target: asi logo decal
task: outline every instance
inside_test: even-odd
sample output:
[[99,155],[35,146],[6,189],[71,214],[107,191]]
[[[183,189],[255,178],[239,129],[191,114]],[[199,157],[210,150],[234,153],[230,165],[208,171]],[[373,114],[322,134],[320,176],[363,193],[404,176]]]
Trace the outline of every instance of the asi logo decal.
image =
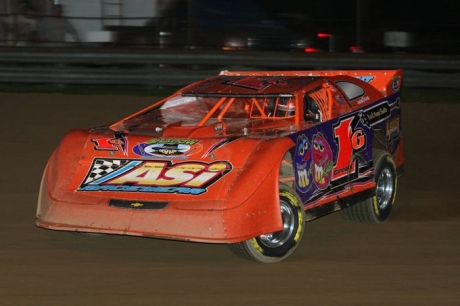
[[196,195],[206,192],[208,187],[224,176],[232,170],[232,165],[226,161],[216,161],[211,163],[197,162],[189,162],[173,163],[169,161],[122,160],[112,159],[96,159],[93,163],[91,170],[77,191],[96,191],[129,192],[170,193]]
[[133,148],[133,152],[140,156],[145,157],[184,157],[190,154],[199,152],[202,148],[197,140],[189,140],[167,139],[153,139],[143,143],[138,144]]

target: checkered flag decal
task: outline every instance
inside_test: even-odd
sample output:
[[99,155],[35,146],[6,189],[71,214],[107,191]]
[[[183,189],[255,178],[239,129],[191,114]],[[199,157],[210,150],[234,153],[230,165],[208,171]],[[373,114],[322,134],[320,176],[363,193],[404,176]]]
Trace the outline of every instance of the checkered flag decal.
[[84,185],[88,184],[98,179],[107,175],[121,167],[125,165],[129,162],[129,160],[103,159],[95,159],[93,163],[92,168],[86,179],[84,183]]

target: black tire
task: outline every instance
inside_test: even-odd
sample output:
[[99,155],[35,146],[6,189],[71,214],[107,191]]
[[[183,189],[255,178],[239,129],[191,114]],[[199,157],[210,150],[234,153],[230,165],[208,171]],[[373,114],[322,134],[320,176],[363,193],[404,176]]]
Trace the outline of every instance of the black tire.
[[280,231],[266,234],[238,243],[229,245],[230,250],[242,258],[263,263],[272,263],[281,261],[288,257],[297,247],[303,235],[305,226],[305,215],[304,208],[300,199],[296,192],[290,187],[284,183],[280,183],[279,191],[280,195],[280,209],[283,221],[284,229]]
[[397,186],[397,173],[394,161],[391,155],[386,151],[378,149],[374,149],[373,155],[375,172],[374,175],[374,179],[376,183],[375,195],[350,207],[341,210],[343,218],[349,220],[364,223],[382,223],[388,219],[395,201]]

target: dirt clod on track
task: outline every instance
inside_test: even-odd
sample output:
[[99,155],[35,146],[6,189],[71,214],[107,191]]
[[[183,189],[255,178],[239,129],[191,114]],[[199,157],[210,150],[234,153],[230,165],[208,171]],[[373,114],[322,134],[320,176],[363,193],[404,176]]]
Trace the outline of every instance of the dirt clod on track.
[[2,135],[0,196],[0,305],[131,305],[324,305],[460,305],[460,114],[460,104],[424,104],[411,101],[402,103],[406,161],[405,174],[399,181],[396,206],[389,221],[380,225],[363,225],[343,220],[338,213],[308,223],[300,246],[292,256],[281,263],[265,265],[242,260],[231,253],[226,246],[118,236],[87,237],[35,227],[35,213],[41,175],[49,156],[67,130],[78,127],[87,128],[111,123],[150,104],[156,98],[100,95],[96,96],[49,94],[12,94],[0,93],[0,120]]

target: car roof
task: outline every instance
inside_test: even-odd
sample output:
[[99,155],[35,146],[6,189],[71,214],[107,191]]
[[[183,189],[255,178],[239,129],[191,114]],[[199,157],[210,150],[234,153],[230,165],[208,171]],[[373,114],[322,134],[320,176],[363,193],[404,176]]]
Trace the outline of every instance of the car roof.
[[269,95],[294,94],[302,90],[310,84],[324,78],[316,76],[236,76],[220,75],[193,84],[183,89],[181,94],[188,95]]

